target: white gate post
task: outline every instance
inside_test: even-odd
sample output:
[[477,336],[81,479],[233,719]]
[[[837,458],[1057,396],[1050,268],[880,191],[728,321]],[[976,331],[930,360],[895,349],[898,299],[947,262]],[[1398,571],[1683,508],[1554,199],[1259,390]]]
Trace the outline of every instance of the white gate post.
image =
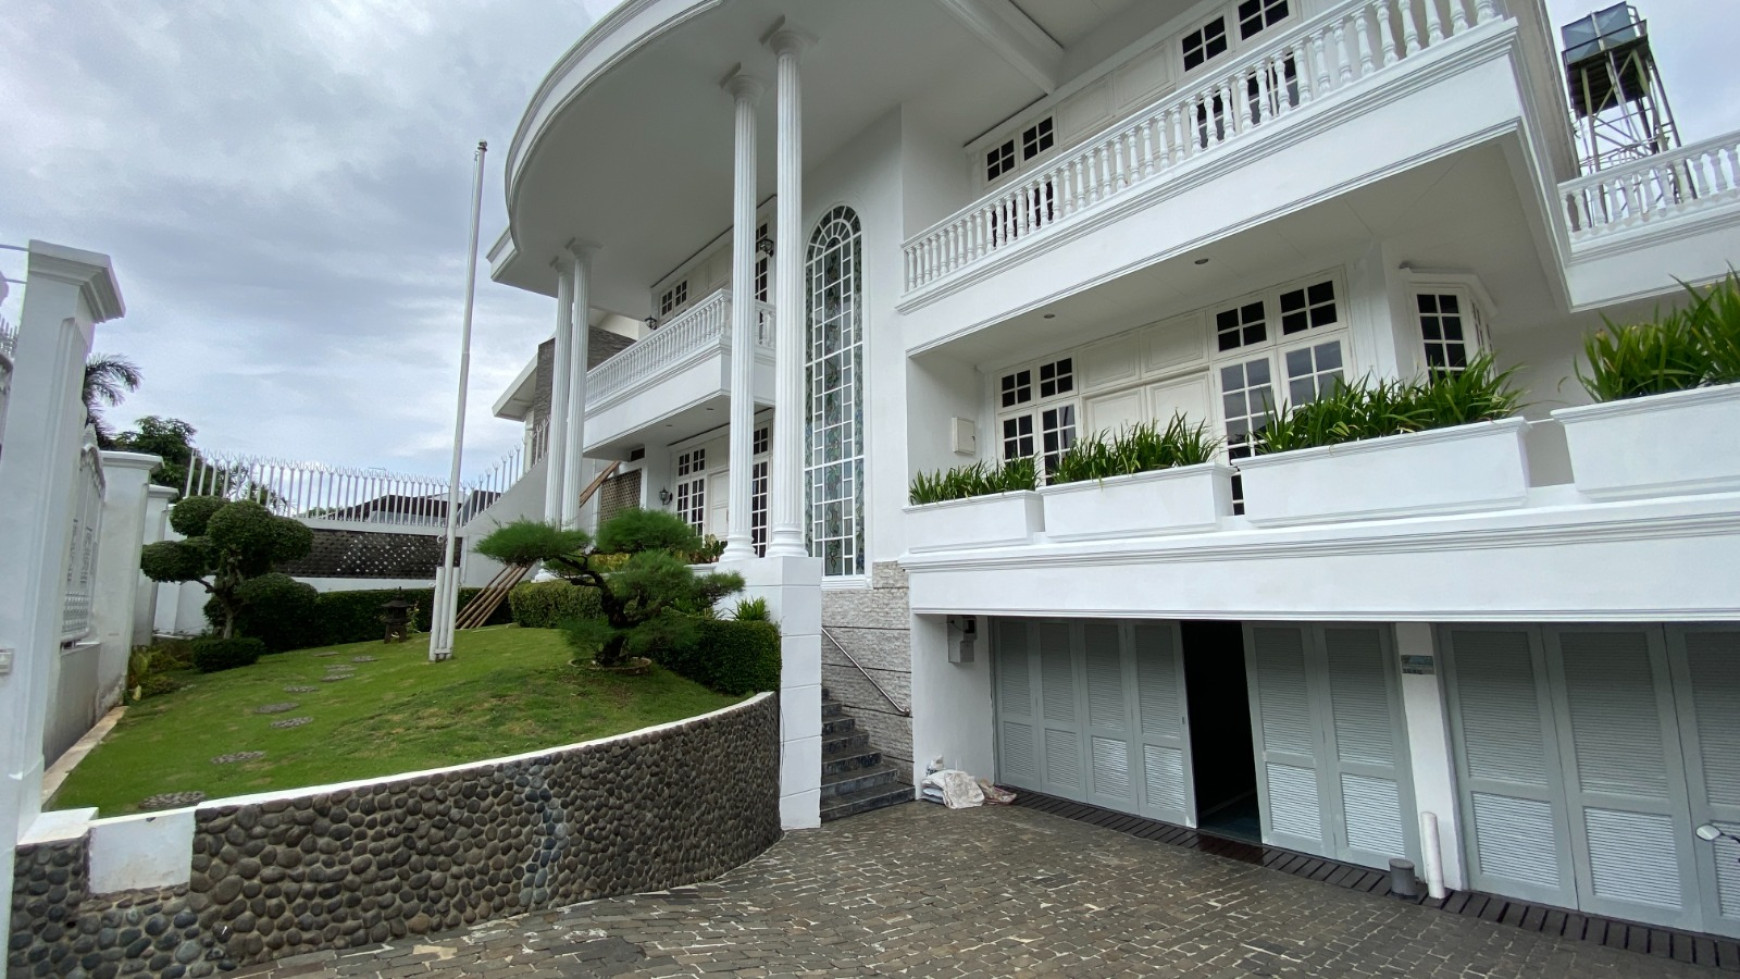
[[[154,641],[158,585],[140,572],[137,581],[131,644],[136,647],[149,645]],[[179,493],[173,488],[158,485],[147,486],[147,498],[141,546],[164,540],[167,527],[167,509]]]
[[[0,563],[0,709],[0,815],[6,853],[0,860],[0,894],[11,895],[13,845],[41,811],[44,725],[60,643],[70,528],[77,492],[75,486],[85,418],[81,396],[83,369],[96,324],[124,315],[124,309],[108,256],[33,240],[29,242],[25,300],[19,329],[4,451],[0,453]],[[10,900],[0,901],[0,935],[9,934]]]
[[149,474],[162,463],[159,456],[138,453],[106,451],[101,455],[105,480],[92,607],[92,633],[100,643],[96,690],[91,691],[96,719],[121,700],[134,639],[135,607],[141,578],[140,554],[149,532],[147,522]]

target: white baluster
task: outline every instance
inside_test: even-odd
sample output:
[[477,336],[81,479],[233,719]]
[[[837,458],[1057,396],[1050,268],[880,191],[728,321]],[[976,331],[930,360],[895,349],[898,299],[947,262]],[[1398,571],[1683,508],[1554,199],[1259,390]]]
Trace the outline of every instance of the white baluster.
[[1316,83],[1313,87],[1311,95],[1313,99],[1325,96],[1331,91],[1333,84],[1332,72],[1333,66],[1328,55],[1328,29],[1321,29],[1314,32],[1307,40],[1308,47],[1312,50],[1312,59],[1316,65]]
[[1494,0],[1477,0],[1476,7],[1476,23],[1484,24],[1494,19],[1498,16]]
[[[1362,78],[1370,76],[1375,69],[1375,65],[1370,26],[1366,19],[1364,11],[1359,11],[1355,13],[1356,20],[1356,31],[1359,50]],[[1379,7],[1377,11],[1381,14],[1383,8]]]
[[1713,189],[1716,194],[1726,193],[1729,188],[1729,182],[1721,150],[1710,151],[1708,168],[1711,174]]
[[1140,171],[1142,179],[1151,176],[1157,168],[1157,156],[1162,151],[1154,115],[1149,115],[1140,125],[1141,138],[1140,153],[1142,164]]
[[[1382,53],[1382,62],[1387,67],[1399,61],[1401,57],[1397,50],[1394,28],[1387,10],[1380,8],[1378,14],[1379,37]],[[1409,0],[1400,0],[1399,6],[1402,10],[1405,23],[1411,24],[1408,12]]]
[[1188,124],[1180,124],[1184,118],[1186,109],[1180,107],[1171,107],[1166,110],[1164,118],[1168,145],[1167,166],[1176,166],[1184,156],[1188,154]]
[[[1412,56],[1418,53],[1421,49],[1420,39],[1415,14],[1413,8],[1413,0],[1399,0],[1398,5],[1403,27],[1404,42],[1407,56]],[[1387,15],[1380,9],[1380,20],[1388,22]]]
[[1334,43],[1341,81],[1345,83],[1352,81],[1354,77],[1353,66],[1353,58],[1347,45],[1346,30],[1347,19],[1337,20],[1334,26]]
[[[1438,8],[1438,0],[1423,0],[1425,7],[1428,45],[1434,45],[1444,41],[1444,36],[1440,12]],[[1454,5],[1458,0],[1449,0]]]
[[1451,19],[1451,32],[1453,36],[1463,34],[1468,29],[1468,19],[1464,0],[1449,0]]

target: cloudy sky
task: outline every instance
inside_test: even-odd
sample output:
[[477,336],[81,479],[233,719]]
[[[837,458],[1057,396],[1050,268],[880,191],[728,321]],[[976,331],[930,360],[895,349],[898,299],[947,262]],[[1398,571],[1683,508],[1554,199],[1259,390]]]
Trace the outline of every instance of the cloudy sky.
[[[423,473],[445,473],[451,430],[473,146],[481,138],[492,145],[484,193],[483,249],[505,225],[501,163],[526,101],[543,74],[610,0],[56,0],[9,0],[0,19],[0,104],[7,152],[0,155],[0,244],[40,238],[113,255],[129,315],[100,329],[97,350],[129,356],[143,367],[146,385],[112,416],[123,427],[144,413],[175,416],[193,423],[206,447]],[[1740,74],[1732,69],[1732,41],[1740,36],[1740,4],[1724,0],[1641,0],[1687,142],[1740,129]],[[553,303],[479,279],[466,470],[476,472],[519,441],[518,426],[489,418],[488,406],[553,326]],[[1560,23],[1607,4],[1591,0],[1548,0]],[[22,278],[22,255],[0,250],[0,273]],[[0,309],[17,323],[20,288]]]

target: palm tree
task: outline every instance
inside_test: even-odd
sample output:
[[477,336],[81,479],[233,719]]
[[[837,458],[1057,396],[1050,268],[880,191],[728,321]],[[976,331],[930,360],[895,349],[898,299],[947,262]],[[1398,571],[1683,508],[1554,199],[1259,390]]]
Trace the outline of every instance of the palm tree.
[[113,432],[100,415],[102,407],[115,407],[130,393],[137,390],[142,380],[142,374],[138,366],[125,357],[93,353],[87,360],[84,371],[82,396],[87,412],[87,423],[95,428],[99,448],[113,448]]

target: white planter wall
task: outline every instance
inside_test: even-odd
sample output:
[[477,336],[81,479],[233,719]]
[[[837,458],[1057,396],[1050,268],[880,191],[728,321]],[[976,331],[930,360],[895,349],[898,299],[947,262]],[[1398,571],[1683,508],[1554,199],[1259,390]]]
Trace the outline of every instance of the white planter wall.
[[1043,499],[1036,491],[1019,491],[904,508],[909,551],[916,553],[1024,545],[1045,528]]
[[1521,506],[1526,502],[1529,474],[1523,438],[1529,423],[1520,417],[1239,460],[1247,519],[1258,527],[1396,517],[1452,514]]
[[1551,416],[1563,426],[1570,449],[1574,483],[1579,492],[1595,501],[1703,493],[1740,491],[1740,383],[1553,411]]
[[1047,538],[1063,542],[1084,541],[1205,531],[1217,528],[1222,517],[1232,514],[1231,468],[1216,462],[1199,465],[1045,487],[1038,491],[1044,502],[1044,526]]

